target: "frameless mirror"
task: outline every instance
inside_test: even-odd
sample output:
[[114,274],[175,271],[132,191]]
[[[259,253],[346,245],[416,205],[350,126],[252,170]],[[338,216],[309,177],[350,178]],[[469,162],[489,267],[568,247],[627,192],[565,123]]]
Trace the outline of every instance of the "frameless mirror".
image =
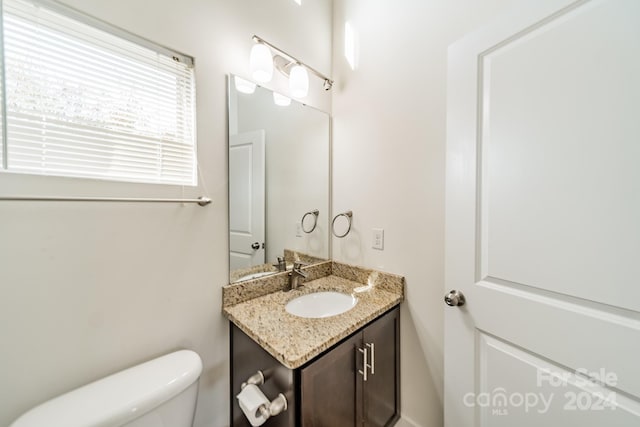
[[309,264],[329,259],[330,137],[330,118],[328,114],[233,76],[229,77],[229,145],[228,149],[229,191],[229,211],[230,283],[247,280],[289,269],[295,260]]

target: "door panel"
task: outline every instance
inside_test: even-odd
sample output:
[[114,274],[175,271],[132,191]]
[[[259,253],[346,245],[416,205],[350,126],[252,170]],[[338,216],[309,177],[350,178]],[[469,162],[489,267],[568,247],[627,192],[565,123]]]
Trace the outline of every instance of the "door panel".
[[[627,426],[637,425],[640,404],[616,393],[614,388],[590,382],[583,376],[509,343],[478,331],[479,368],[480,372],[478,400],[483,406],[479,406],[481,425],[495,427],[538,427],[553,420],[551,425],[565,426],[600,427],[604,425]],[[490,405],[483,404],[490,398]]]
[[[248,132],[230,136],[229,153],[229,196],[230,262],[231,270],[259,265],[265,263],[265,250],[263,246],[265,239],[265,136],[264,131]],[[259,245],[257,249],[251,246],[256,243]]]
[[640,71],[640,2],[633,0],[588,2],[554,18],[482,55],[479,73],[482,77],[480,120],[482,128],[480,165],[482,180],[480,184],[481,222],[481,278],[491,277],[629,309],[640,310],[640,286],[628,287],[628,278],[640,276],[640,228],[636,225],[640,216],[640,203],[629,203],[629,195],[640,194],[640,143],[640,121],[637,114],[640,86],[637,82]]
[[[640,377],[636,362],[640,351],[640,224],[640,121],[636,112],[640,97],[640,2],[633,0],[544,0],[523,2],[512,13],[449,47],[447,170],[446,290],[457,289],[466,295],[466,304],[445,311],[445,425],[452,426],[606,425],[631,426],[640,424]],[[504,406],[495,405],[502,397],[536,396],[554,400],[544,412],[528,411],[510,401]],[[603,409],[595,396],[614,396]],[[560,386],[552,378],[566,378]]]

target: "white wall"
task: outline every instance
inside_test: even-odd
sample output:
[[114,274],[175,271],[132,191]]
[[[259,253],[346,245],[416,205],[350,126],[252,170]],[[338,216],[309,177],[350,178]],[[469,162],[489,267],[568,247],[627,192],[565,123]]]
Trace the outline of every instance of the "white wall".
[[[184,188],[185,197],[206,194],[215,200],[210,207],[168,205],[60,203],[0,203],[0,426],[6,426],[21,413],[44,400],[108,374],[179,348],[194,348],[204,359],[204,372],[201,379],[196,427],[228,426],[229,396],[228,324],[221,314],[221,286],[228,281],[226,73],[248,75],[247,60],[254,32],[326,73],[331,69],[331,2],[327,0],[306,2],[299,6],[291,0],[182,0],[64,0],[71,5],[156,42],[196,57],[198,120],[198,154],[201,172],[200,189]],[[147,185],[132,185],[96,181],[20,176],[1,174],[0,194],[28,195],[181,196],[181,189]],[[315,85],[307,102],[326,110],[330,105],[330,95]],[[282,79],[274,81],[273,87],[285,92]]]
[[[333,242],[333,255],[335,259],[405,275],[407,282],[407,300],[403,306],[401,322],[402,358],[402,426],[438,427],[443,424],[442,404],[443,382],[444,191],[446,88],[446,49],[449,44],[484,23],[518,0],[342,0],[334,4],[334,61],[333,76],[337,83],[333,94],[334,154],[333,208],[335,213],[353,209],[353,230],[349,236]],[[350,69],[343,55],[345,20],[350,21],[358,34],[359,45],[358,66],[355,71]],[[373,227],[385,229],[385,249],[381,251],[371,249],[371,231]]]

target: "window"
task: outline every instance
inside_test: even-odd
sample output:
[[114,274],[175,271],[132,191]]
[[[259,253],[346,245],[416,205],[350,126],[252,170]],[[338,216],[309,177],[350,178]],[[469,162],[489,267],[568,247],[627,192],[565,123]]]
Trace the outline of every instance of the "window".
[[37,0],[3,0],[3,28],[2,147],[0,161],[4,171],[37,174],[93,178],[123,181],[188,185],[197,185],[195,142],[195,100],[193,59],[162,48],[53,2]]

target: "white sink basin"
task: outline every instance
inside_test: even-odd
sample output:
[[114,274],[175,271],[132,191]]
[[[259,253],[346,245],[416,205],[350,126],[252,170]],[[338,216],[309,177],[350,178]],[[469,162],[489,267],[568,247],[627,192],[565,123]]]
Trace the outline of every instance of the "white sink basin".
[[296,316],[308,318],[324,318],[334,316],[348,311],[354,307],[358,300],[356,297],[338,292],[327,291],[325,292],[318,292],[305,295],[296,298],[290,301],[285,307],[287,312]]

